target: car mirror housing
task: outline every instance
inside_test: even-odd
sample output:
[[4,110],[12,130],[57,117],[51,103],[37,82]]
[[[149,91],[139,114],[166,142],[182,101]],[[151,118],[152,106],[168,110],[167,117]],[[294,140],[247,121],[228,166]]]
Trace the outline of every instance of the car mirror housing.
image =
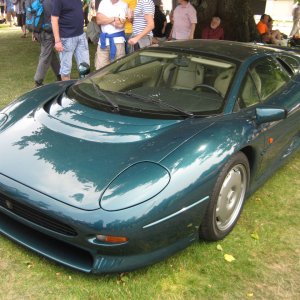
[[81,78],[85,78],[87,74],[88,75],[90,72],[90,68],[89,64],[88,64],[84,62],[80,64],[78,68],[79,76]]
[[170,174],[166,169],[157,163],[149,162],[141,162],[129,167],[115,178],[106,189],[103,194],[100,201],[100,205],[104,210],[113,211],[125,209],[142,203],[158,195],[167,186],[170,181]]
[[277,107],[273,107],[265,106],[263,107],[257,107],[256,110],[256,123],[259,124],[277,121],[281,120],[286,118],[287,114],[287,113],[286,109]]

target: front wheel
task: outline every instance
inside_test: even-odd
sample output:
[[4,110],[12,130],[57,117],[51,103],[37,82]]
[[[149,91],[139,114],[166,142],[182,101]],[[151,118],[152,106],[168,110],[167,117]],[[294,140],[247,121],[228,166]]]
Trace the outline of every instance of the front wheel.
[[228,162],[224,166],[218,176],[216,183],[214,187],[208,207],[202,223],[199,230],[200,237],[209,241],[216,241],[224,238],[234,227],[239,217],[244,203],[245,197],[249,182],[250,177],[249,164],[247,157],[242,152],[238,152],[230,158]]

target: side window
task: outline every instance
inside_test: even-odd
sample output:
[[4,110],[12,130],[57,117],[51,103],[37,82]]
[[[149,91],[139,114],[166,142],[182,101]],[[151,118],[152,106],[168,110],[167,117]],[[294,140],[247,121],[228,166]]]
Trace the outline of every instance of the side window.
[[260,83],[258,77],[248,72],[242,84],[239,97],[239,104],[240,108],[243,108],[248,107],[254,105],[259,102],[258,88],[260,87]]
[[270,96],[276,92],[290,80],[288,73],[284,71],[279,63],[270,57],[265,58],[254,64],[251,66],[250,71],[251,75],[258,77],[261,85],[258,89],[258,92],[262,101],[266,99]]
[[291,72],[293,73],[289,75],[295,75],[299,73],[300,65],[300,60],[295,57],[290,56],[286,55],[280,55],[278,58],[279,62],[283,65],[284,69],[285,67],[289,73]]

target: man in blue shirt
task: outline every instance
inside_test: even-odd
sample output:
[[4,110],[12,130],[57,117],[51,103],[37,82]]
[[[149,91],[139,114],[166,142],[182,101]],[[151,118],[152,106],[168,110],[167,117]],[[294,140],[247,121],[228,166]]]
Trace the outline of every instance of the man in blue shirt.
[[82,63],[90,64],[88,44],[86,36],[83,30],[84,20],[81,0],[53,0],[53,7],[51,19],[52,26],[55,42],[55,49],[59,52],[61,63],[60,73],[62,80],[69,80],[72,67],[72,58],[74,54],[78,66]]

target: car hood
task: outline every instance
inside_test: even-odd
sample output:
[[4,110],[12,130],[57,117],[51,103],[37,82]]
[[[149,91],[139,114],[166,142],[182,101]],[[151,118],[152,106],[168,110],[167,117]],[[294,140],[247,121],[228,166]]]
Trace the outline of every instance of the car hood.
[[[45,87],[38,92],[33,92],[21,101],[15,103],[6,111],[7,121],[1,129],[0,138],[0,173],[52,197],[57,200],[81,209],[90,210],[99,209],[99,200],[110,183],[125,170],[138,163],[147,161],[158,163],[191,137],[212,124],[205,119],[164,120],[139,118],[104,112],[80,104],[73,100],[68,98],[64,92],[59,93],[53,89]],[[34,109],[28,109],[29,101],[37,103]],[[43,101],[35,100],[42,97]]]

